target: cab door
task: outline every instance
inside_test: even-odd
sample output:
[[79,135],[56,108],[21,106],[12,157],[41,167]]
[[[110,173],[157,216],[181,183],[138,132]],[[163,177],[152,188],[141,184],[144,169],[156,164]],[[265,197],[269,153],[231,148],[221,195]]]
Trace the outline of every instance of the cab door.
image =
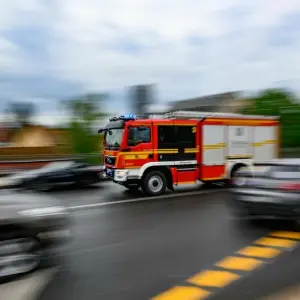
[[123,160],[125,168],[139,168],[145,164],[154,161],[154,155],[153,142],[152,144],[153,138],[153,132],[151,124],[147,125],[129,124],[126,131],[127,135],[126,140],[127,148],[123,150]]
[[198,176],[199,171],[199,167],[197,162],[197,158],[199,153],[199,149],[197,146],[197,129],[196,124],[187,125],[175,124],[175,131],[178,151],[177,158],[178,163],[176,164],[177,174],[177,184],[190,184],[195,183],[199,175]]

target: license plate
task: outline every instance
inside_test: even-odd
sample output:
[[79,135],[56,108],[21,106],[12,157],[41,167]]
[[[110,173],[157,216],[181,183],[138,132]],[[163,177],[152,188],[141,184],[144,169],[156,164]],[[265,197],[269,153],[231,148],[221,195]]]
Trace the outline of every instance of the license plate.
[[113,177],[113,170],[109,168],[107,168],[106,171],[107,176],[112,177]]

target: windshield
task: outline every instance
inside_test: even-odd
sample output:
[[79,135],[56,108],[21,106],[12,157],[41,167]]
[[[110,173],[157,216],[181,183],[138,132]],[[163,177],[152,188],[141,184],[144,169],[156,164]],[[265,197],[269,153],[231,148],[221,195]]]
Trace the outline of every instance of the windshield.
[[118,148],[120,147],[123,135],[124,129],[111,129],[105,133],[105,148]]

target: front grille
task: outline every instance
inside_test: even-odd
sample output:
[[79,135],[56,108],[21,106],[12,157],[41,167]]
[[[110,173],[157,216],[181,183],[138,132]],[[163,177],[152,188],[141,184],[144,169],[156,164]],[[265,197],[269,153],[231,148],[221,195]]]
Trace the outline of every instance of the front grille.
[[0,244],[0,279],[2,279],[13,275],[17,275],[31,271],[37,267],[40,262],[40,258],[36,250],[38,250],[38,244],[36,240],[29,238],[22,238],[18,239],[1,240]]
[[105,158],[105,164],[111,165],[115,165],[116,161],[116,157],[110,156],[105,156],[104,160]]

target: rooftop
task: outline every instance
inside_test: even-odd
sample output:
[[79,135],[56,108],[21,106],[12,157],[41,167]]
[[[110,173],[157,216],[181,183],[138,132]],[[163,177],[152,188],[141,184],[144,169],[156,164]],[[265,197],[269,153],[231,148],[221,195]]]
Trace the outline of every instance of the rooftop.
[[240,92],[228,92],[226,93],[209,95],[209,96],[200,97],[182,100],[181,100],[174,102],[173,101],[172,110],[192,109],[198,106],[204,107],[207,106],[207,107],[216,106],[220,105],[222,101],[227,100],[234,100],[239,98],[240,94]]

